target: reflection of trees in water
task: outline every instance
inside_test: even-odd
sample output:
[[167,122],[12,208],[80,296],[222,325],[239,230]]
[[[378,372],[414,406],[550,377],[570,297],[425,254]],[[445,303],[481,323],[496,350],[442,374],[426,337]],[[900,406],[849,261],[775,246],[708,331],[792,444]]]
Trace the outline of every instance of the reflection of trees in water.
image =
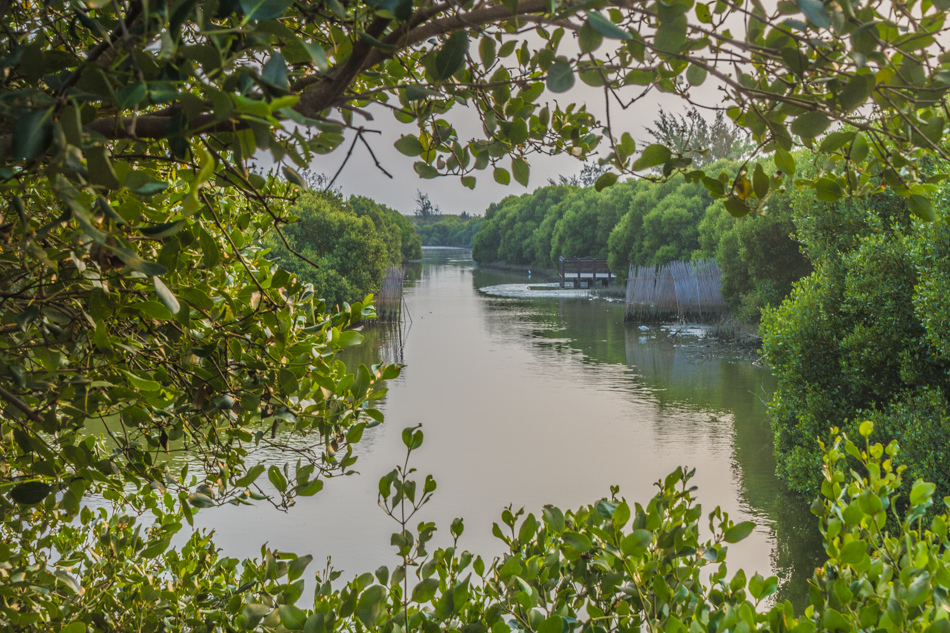
[[[769,372],[744,360],[731,360],[706,347],[700,339],[673,335],[655,328],[645,333],[623,322],[622,305],[595,301],[567,299],[526,301],[522,300],[486,299],[482,304],[499,318],[492,318],[492,326],[528,338],[535,349],[547,353],[572,354],[588,365],[624,364],[632,369],[622,389],[648,394],[659,410],[650,422],[659,441],[679,442],[686,436],[699,442],[733,446],[733,467],[741,501],[758,521],[771,527],[775,541],[771,562],[781,582],[778,600],[790,600],[799,609],[807,604],[807,581],[824,559],[816,518],[809,511],[807,501],[790,492],[776,479],[771,430],[768,422],[766,402],[775,384]],[[486,280],[497,283],[497,274]]]
[[654,338],[640,337],[640,331],[630,328],[626,347],[629,365],[635,366],[648,381],[663,388],[657,397],[674,401],[688,398],[698,407],[731,413],[734,466],[741,497],[755,516],[771,525],[775,539],[772,562],[782,583],[778,598],[790,601],[801,609],[807,604],[807,582],[815,568],[823,563],[824,555],[816,518],[808,510],[808,502],[790,491],[776,478],[771,429],[768,422],[766,401],[775,381],[766,371],[747,362],[704,356],[702,347],[686,344],[674,346],[665,334],[651,334]]
[[363,340],[361,344],[343,351],[340,357],[347,366],[348,371],[353,371],[361,364],[371,367],[376,364],[388,364],[403,363],[403,355],[405,340],[412,325],[404,320],[403,322],[370,321],[364,324],[362,332]]

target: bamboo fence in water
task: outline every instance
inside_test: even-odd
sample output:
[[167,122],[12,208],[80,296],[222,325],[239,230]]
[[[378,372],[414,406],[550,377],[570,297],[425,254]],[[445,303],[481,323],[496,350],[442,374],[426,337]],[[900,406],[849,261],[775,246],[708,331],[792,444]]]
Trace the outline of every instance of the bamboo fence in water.
[[673,262],[664,266],[631,266],[628,277],[626,300],[626,316],[628,320],[639,322],[653,322],[685,319],[703,321],[719,320],[729,310],[721,294],[721,273],[714,259],[685,262]]
[[376,301],[377,316],[380,321],[397,322],[401,321],[403,290],[405,271],[403,266],[387,268]]

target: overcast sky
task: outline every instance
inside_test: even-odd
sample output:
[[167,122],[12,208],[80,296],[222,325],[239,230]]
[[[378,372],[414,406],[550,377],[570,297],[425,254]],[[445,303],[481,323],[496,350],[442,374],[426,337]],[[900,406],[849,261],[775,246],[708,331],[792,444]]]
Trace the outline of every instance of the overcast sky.
[[[394,178],[389,179],[377,169],[367,149],[359,144],[335,184],[346,196],[361,195],[372,198],[408,215],[414,213],[416,190],[428,193],[432,201],[446,214],[458,214],[464,211],[481,215],[490,203],[498,201],[508,195],[519,195],[546,185],[549,178],[578,174],[584,164],[569,156],[528,156],[531,171],[528,189],[513,181],[508,187],[494,183],[491,167],[476,173],[477,185],[473,191],[464,187],[457,177],[443,177],[429,180],[421,179],[412,168],[413,160],[399,153],[392,145],[402,135],[419,133],[416,125],[398,123],[389,111],[380,108],[374,111],[375,120],[365,124],[367,128],[379,130],[381,134],[366,135],[382,165]],[[668,111],[684,115],[688,106],[680,97],[653,90],[626,111],[620,110],[615,101],[611,103],[611,115],[616,137],[625,131],[630,132],[641,149],[650,137],[645,130],[657,117],[661,106]],[[590,87],[578,81],[573,89],[559,96],[547,91],[539,100],[543,102],[556,99],[563,104],[580,101],[587,104],[589,112],[602,121],[604,114],[602,89]],[[472,138],[480,125],[476,113],[456,105],[451,114],[451,120],[457,127],[461,138]],[[352,137],[347,139],[334,153],[318,157],[312,164],[311,171],[333,175],[345,157]],[[723,95],[713,86],[710,78],[702,87],[693,89],[693,99],[711,107],[721,105]],[[705,116],[711,121],[714,115],[708,111]]]

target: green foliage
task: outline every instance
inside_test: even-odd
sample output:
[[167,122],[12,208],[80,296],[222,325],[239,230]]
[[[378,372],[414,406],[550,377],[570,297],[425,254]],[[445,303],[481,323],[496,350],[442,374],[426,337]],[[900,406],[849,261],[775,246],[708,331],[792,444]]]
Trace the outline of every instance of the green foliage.
[[629,204],[629,210],[611,232],[608,242],[608,258],[612,271],[622,279],[626,278],[630,265],[660,265],[679,260],[688,260],[699,246],[698,239],[698,225],[711,201],[705,187],[684,182],[682,178],[677,177],[657,183],[643,182],[639,184]]
[[582,188],[571,185],[551,185],[517,198],[509,197],[486,210],[485,220],[473,242],[473,257],[481,264],[499,262],[549,268],[555,266],[559,257],[606,257],[608,240],[611,231],[629,207],[633,195],[640,185],[636,180],[598,191],[592,186]]
[[784,305],[767,311],[763,319],[764,351],[780,383],[770,407],[780,475],[798,490],[813,491],[818,484],[816,469],[821,453],[813,438],[821,436],[836,421],[875,420],[877,438],[885,441],[896,440],[908,448],[902,457],[913,476],[926,477],[938,484],[942,495],[950,492],[949,483],[936,459],[950,440],[946,402],[948,360],[940,351],[946,340],[944,301],[949,289],[938,263],[948,247],[950,233],[946,226],[909,224],[909,213],[898,197],[882,195],[861,204],[843,203],[831,213],[816,213],[814,208],[796,209],[796,221],[806,252],[812,255],[816,270],[798,284]]
[[[791,194],[785,193],[772,196],[767,215],[752,215],[736,220],[718,203],[710,206],[699,227],[700,254],[715,257],[722,272],[722,294],[739,320],[753,323],[758,322],[763,308],[778,306],[791,291],[793,283],[811,272],[811,264],[802,254],[800,245],[795,238]],[[803,192],[798,196],[807,201],[811,196]]]
[[552,242],[556,224],[567,210],[567,201],[578,188],[572,186],[552,185],[518,197],[509,196],[499,203],[490,205],[485,214],[485,219],[473,241],[473,258],[480,264],[500,262],[521,265],[548,266],[552,253]]
[[[612,496],[570,512],[548,505],[537,515],[507,508],[492,529],[507,551],[493,562],[458,547],[465,525],[459,518],[450,525],[451,545],[431,549],[435,524],[422,522],[410,530],[413,517],[432,497],[438,485],[431,475],[422,480],[409,465],[411,454],[423,445],[423,432],[417,427],[403,430],[406,461],[379,479],[378,504],[399,526],[390,539],[399,563],[336,585],[341,573],[328,568],[317,574],[312,606],[299,607],[312,557],[264,549],[259,561],[222,558],[207,534],[195,533],[179,551],[168,548],[168,540],[182,525],[150,492],[128,496],[124,513],[84,509],[79,520],[67,525],[54,515],[47,516],[41,534],[22,535],[42,541],[49,553],[45,568],[10,552],[9,539],[0,549],[0,564],[18,580],[5,587],[0,622],[20,631],[48,630],[41,614],[54,612],[64,631],[156,629],[169,622],[203,630],[301,631],[306,632],[421,630],[563,631],[606,630],[689,631],[755,630],[772,632],[830,630],[939,630],[946,618],[941,597],[950,586],[946,557],[949,512],[934,505],[935,486],[920,479],[905,484],[897,446],[868,442],[874,424],[861,423],[862,446],[836,434],[822,450],[825,471],[814,507],[828,559],[809,582],[809,607],[797,614],[789,603],[770,603],[779,588],[779,579],[727,569],[728,546],[743,540],[756,528],[751,521],[736,523],[717,507],[708,516],[708,530],[699,529],[705,515],[693,496],[692,472],[679,468],[658,483],[656,495],[645,504],[625,500],[615,488]],[[137,517],[158,519],[145,533],[157,545],[144,549]],[[23,580],[42,580],[55,590],[37,595]]]
[[386,260],[389,265],[395,266],[407,261],[420,259],[422,255],[420,238],[417,234],[410,219],[398,212],[369,198],[361,196],[352,196],[347,202],[358,217],[369,217],[374,223],[377,233],[385,241],[387,251]]
[[472,247],[474,238],[478,232],[483,221],[482,216],[472,216],[464,217],[453,215],[440,215],[436,220],[424,223],[420,222],[415,224],[415,231],[421,239],[423,245],[431,246]]
[[[771,16],[756,2],[717,6],[659,3],[655,8],[534,1],[458,5],[399,0],[312,5],[281,0],[159,3],[50,0],[0,3],[0,65],[3,71],[0,254],[0,399],[0,556],[4,628],[46,631],[279,628],[317,633],[386,624],[394,593],[362,577],[340,593],[321,583],[318,614],[298,611],[299,580],[283,582],[305,563],[271,553],[236,570],[201,540],[169,550],[166,538],[199,507],[269,496],[280,506],[319,489],[324,475],[348,470],[355,460],[348,446],[382,416],[371,405],[381,381],[399,370],[377,367],[348,372],[334,355],[361,337],[352,327],[373,312],[359,301],[331,315],[298,278],[265,258],[261,243],[287,250],[301,267],[296,231],[324,262],[318,281],[342,300],[378,279],[378,268],[391,256],[373,221],[315,197],[297,224],[288,209],[314,156],[337,150],[350,130],[353,145],[368,144],[369,132],[357,118],[382,109],[416,129],[397,145],[422,178],[453,174],[469,187],[485,169],[502,182],[529,183],[531,152],[566,153],[584,160],[609,139],[605,161],[624,174],[641,167],[701,183],[735,216],[761,208],[796,172],[792,148],[803,144],[831,157],[797,183],[829,202],[874,193],[884,181],[922,218],[936,215],[930,199],[944,175],[927,169],[927,154],[946,156],[946,118],[945,3],[785,3]],[[728,87],[725,108],[765,151],[773,151],[782,177],[762,179],[704,177],[676,148],[654,148],[638,156],[633,138],[600,125],[583,104],[541,98],[546,87],[562,92],[580,80],[634,97],[647,85],[685,96],[713,70]],[[575,617],[595,621],[605,577],[590,587],[592,603],[553,613],[533,608],[546,576],[499,577],[496,611],[467,610],[474,591],[447,554],[432,600],[434,618],[403,606],[402,629],[468,624],[504,628],[502,610],[522,608],[521,626],[554,632]],[[885,249],[878,255],[859,239],[856,258],[900,272],[879,290],[847,271],[816,267],[871,325],[846,331],[855,344],[868,338],[878,316],[906,313],[905,293],[921,255]],[[520,227],[486,233],[485,254],[524,262],[553,255],[547,210],[530,209]],[[553,529],[550,546],[566,561],[593,575],[579,549],[613,554],[616,538],[591,511],[566,531]],[[911,328],[914,339],[900,354],[901,382],[927,385],[940,332],[923,319]],[[265,443],[284,450],[279,430],[311,437],[295,465],[245,463],[250,448]],[[668,596],[654,586],[665,627],[685,609],[726,603],[694,601],[696,587]],[[873,625],[893,629],[900,617],[930,617],[927,584],[907,585],[908,610]],[[468,105],[482,120],[479,137],[464,141],[447,112],[455,103]],[[865,359],[894,373],[877,347],[865,353],[852,346],[843,355],[854,378]],[[251,171],[249,162],[267,152],[287,182]],[[170,471],[164,453],[195,455],[195,473]],[[82,502],[95,492],[115,506],[89,519]],[[910,300],[912,307],[937,305],[938,280]],[[666,566],[680,554],[662,543],[669,561],[620,550],[624,557]],[[837,123],[855,121],[860,129],[817,136]],[[761,618],[751,605],[720,617]],[[665,491],[679,513],[688,500]],[[522,27],[539,23],[534,38],[522,39]],[[752,16],[732,33],[735,12]],[[332,245],[311,227],[337,232]],[[594,52],[604,36],[619,44]],[[267,471],[269,487],[255,483]]]
[[[278,264],[313,286],[313,292],[331,307],[354,302],[378,289],[390,258],[386,240],[394,234],[378,231],[370,215],[359,217],[350,205],[332,193],[318,194],[303,194],[291,209],[298,219],[283,230],[283,235],[287,242],[275,235],[269,236],[267,242]],[[365,201],[357,201],[365,213],[369,207]]]
[[609,235],[619,220],[629,209],[632,198],[639,184],[631,183],[623,185],[616,185],[599,192],[594,186],[577,190],[568,200],[561,204],[562,210],[551,237],[550,259],[553,264],[561,257],[589,257],[606,258]]

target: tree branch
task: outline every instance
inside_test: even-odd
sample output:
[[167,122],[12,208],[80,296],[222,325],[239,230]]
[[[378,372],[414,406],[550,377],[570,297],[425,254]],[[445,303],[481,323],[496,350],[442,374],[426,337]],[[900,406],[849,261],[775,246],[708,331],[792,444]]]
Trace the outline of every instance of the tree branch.
[[37,424],[43,424],[44,420],[36,411],[17,396],[0,386],[0,397],[24,413],[31,421]]

